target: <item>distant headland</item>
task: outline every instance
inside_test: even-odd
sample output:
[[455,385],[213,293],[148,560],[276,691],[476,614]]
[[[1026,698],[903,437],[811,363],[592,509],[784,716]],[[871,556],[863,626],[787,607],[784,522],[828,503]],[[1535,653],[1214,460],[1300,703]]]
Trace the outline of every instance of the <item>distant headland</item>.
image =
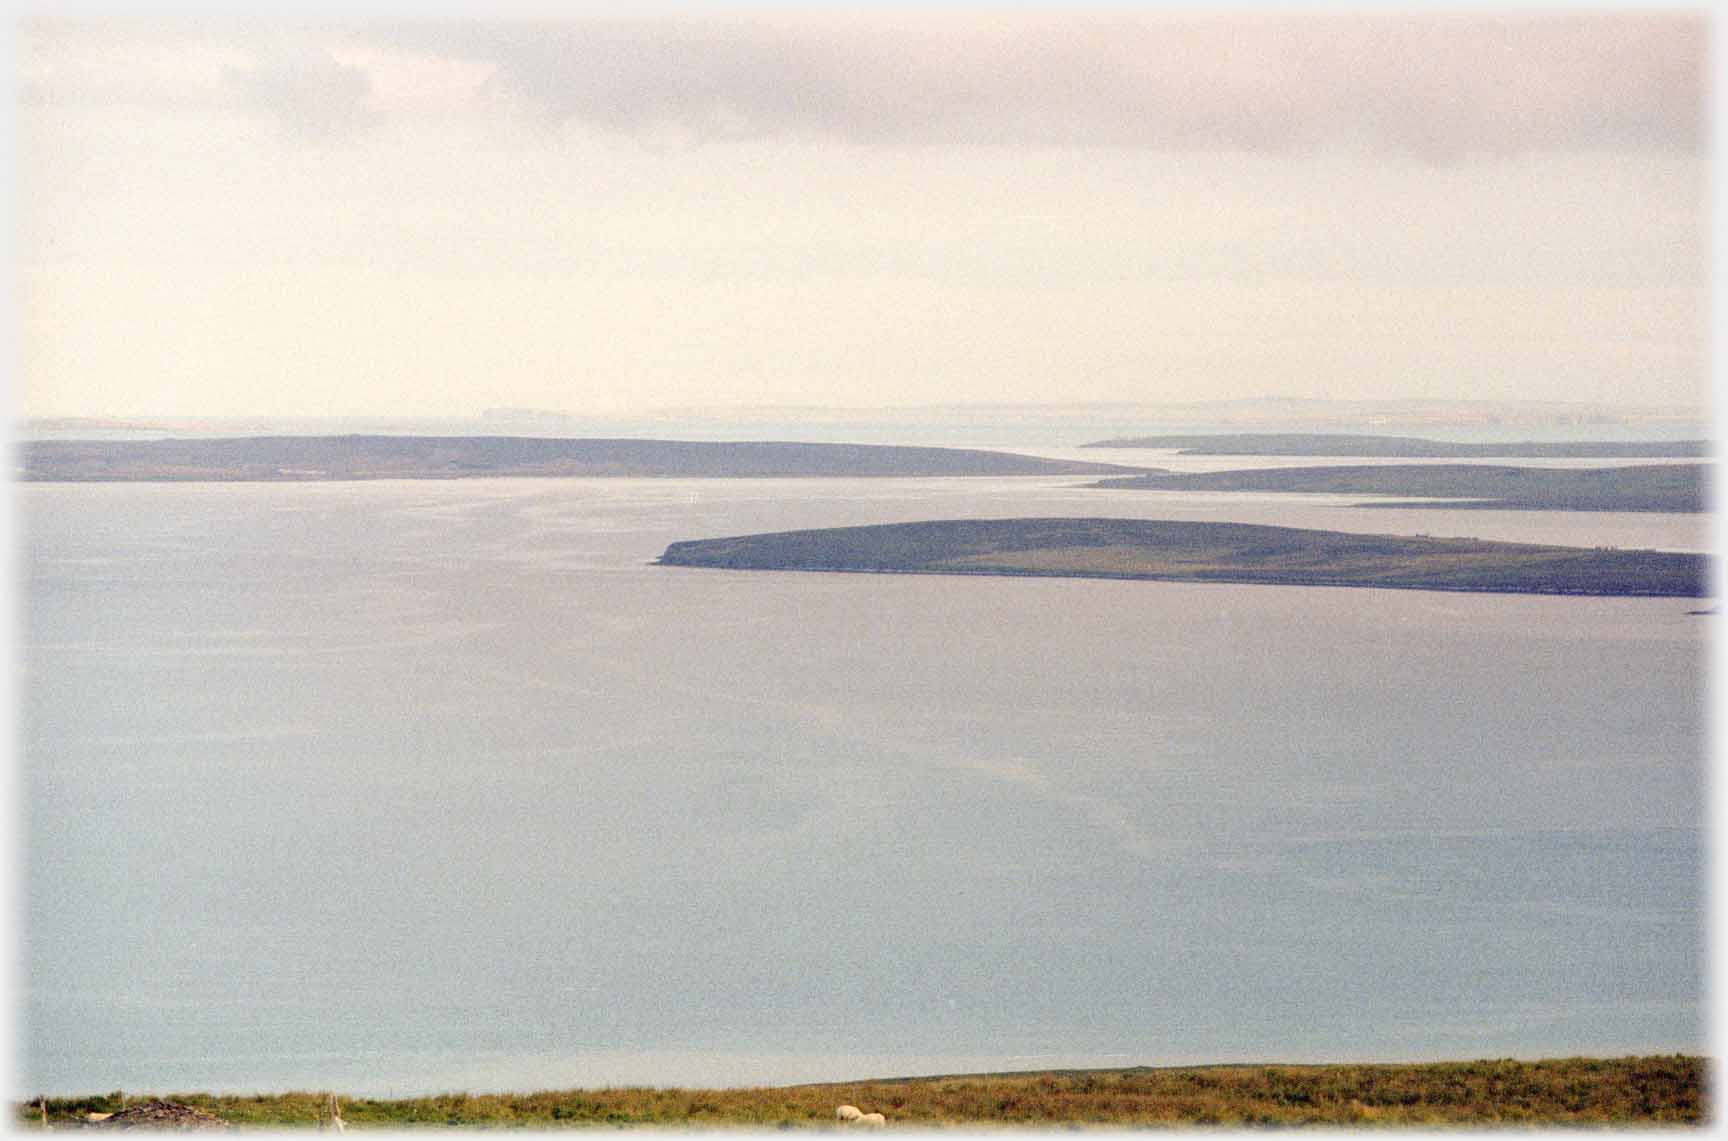
[[1175,450],[1184,455],[1321,456],[1397,458],[1686,458],[1712,455],[1712,442],[1700,439],[1669,441],[1535,441],[1468,443],[1412,437],[1334,433],[1241,433],[1237,434],[1159,435],[1107,439],[1081,445],[1088,448]]
[[1433,465],[1404,464],[1250,469],[1184,474],[1153,474],[1104,480],[1092,485],[1099,488],[1156,491],[1226,491],[1355,494],[1389,497],[1420,497],[1430,502],[1406,502],[1390,499],[1361,506],[1493,509],[1699,513],[1708,510],[1707,484],[1708,464],[1643,465],[1612,468],[1535,468],[1470,464]]
[[1097,475],[1153,473],[1162,469],[1041,458],[1002,452],[934,447],[792,442],[728,442],[480,436],[343,435],[139,440],[63,440],[20,443],[18,479],[38,482],[161,481],[295,481],[509,477],[857,477]]

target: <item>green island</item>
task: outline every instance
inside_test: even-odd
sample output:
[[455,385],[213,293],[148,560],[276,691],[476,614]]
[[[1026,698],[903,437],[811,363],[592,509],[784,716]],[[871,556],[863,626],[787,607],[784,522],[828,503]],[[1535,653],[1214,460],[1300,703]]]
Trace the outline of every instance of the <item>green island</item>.
[[19,445],[17,479],[40,482],[236,481],[295,481],[509,477],[826,477],[1096,475],[1141,473],[1158,469],[1041,458],[994,451],[914,446],[780,442],[691,441],[493,436],[478,437],[351,435],[132,440],[72,440],[27,442]]
[[1699,457],[1711,455],[1712,447],[1708,440],[1648,441],[1535,441],[1468,443],[1412,437],[1346,434],[1262,433],[1163,435],[1109,439],[1081,445],[1092,448],[1136,448],[1175,450],[1184,455],[1347,456],[1398,458],[1628,458]]
[[1560,469],[1458,464],[1454,465],[1379,465],[1249,469],[1185,474],[1155,474],[1102,480],[1092,485],[1098,488],[1152,491],[1228,491],[1353,494],[1393,497],[1418,497],[1445,502],[1374,502],[1358,506],[1418,508],[1663,512],[1696,513],[1708,510],[1708,464],[1640,465],[1614,468]]
[[1385,536],[1247,524],[1096,518],[951,520],[782,532],[671,543],[658,561],[659,565],[729,569],[1075,577],[1190,582],[1362,587],[1541,594],[1697,597],[1708,595],[1708,563],[1703,555],[1636,550],[1591,549],[1446,538]]
[[889,1128],[1208,1126],[1698,1126],[1708,1120],[1707,1061],[1694,1055],[1668,1055],[1606,1059],[1502,1060],[1417,1064],[1299,1065],[1234,1065],[958,1075],[739,1089],[609,1088],[377,1100],[308,1092],[244,1096],[173,1094],[161,1100],[115,1092],[97,1097],[35,1099],[13,1105],[15,1128],[118,1127],[155,1124],[168,1127],[321,1128],[332,1124],[331,1103],[345,1128],[411,1129],[452,1127],[841,1129],[834,1110],[842,1104],[885,1115]]

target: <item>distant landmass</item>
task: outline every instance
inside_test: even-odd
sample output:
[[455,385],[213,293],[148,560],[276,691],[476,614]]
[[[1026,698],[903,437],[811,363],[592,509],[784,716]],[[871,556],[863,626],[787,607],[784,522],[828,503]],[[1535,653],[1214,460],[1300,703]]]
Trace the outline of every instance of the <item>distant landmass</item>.
[[658,561],[660,565],[738,569],[1073,577],[1193,582],[1370,587],[1454,591],[1583,595],[1704,597],[1708,594],[1708,560],[1695,554],[1559,547],[1462,539],[1380,536],[1246,524],[1085,518],[1038,518],[1001,520],[953,520],[785,532],[672,543]]
[[1100,401],[1069,403],[976,403],[885,407],[787,406],[700,406],[663,409],[659,414],[677,419],[764,420],[775,422],[814,422],[867,420],[875,422],[974,424],[992,422],[1089,425],[1112,424],[1145,432],[1169,426],[1330,429],[1344,426],[1383,430],[1394,427],[1537,428],[1702,426],[1710,422],[1707,412],[1698,406],[1676,404],[1642,405],[1530,400],[1468,400],[1423,398],[1337,399],[1261,396],[1186,402]]
[[506,406],[486,408],[481,413],[482,420],[497,422],[532,422],[549,421],[562,423],[575,422],[577,417],[559,410],[525,407]]
[[1693,440],[1645,442],[1608,441],[1464,443],[1411,437],[1370,435],[1273,433],[1265,434],[1156,435],[1102,440],[1081,446],[1092,448],[1116,448],[1177,449],[1188,455],[1329,456],[1356,456],[1397,458],[1676,458],[1712,455],[1711,441]]
[[43,417],[26,420],[26,427],[32,430],[51,431],[113,431],[118,430],[151,431],[160,430],[163,425],[153,421],[133,419],[98,417]]
[[1091,486],[1101,488],[1164,491],[1234,491],[1327,493],[1436,498],[1447,502],[1379,502],[1362,506],[1591,511],[1698,512],[1707,510],[1707,464],[1646,465],[1603,469],[1549,469],[1470,464],[1449,465],[1385,465],[1250,469],[1202,473],[1151,475],[1103,480]]
[[508,477],[833,477],[1083,475],[1154,472],[1162,469],[1050,459],[990,451],[928,447],[780,442],[704,442],[628,439],[568,439],[502,436],[468,437],[353,435],[118,441],[69,440],[20,443],[18,478],[27,481],[286,481]]
[[997,441],[1060,433],[1066,449],[1076,440],[1146,436],[1174,432],[1338,432],[1343,430],[1409,434],[1503,432],[1516,428],[1572,432],[1598,425],[1610,436],[1622,431],[1707,436],[1711,417],[1703,407],[1688,405],[1641,405],[1519,400],[1361,399],[1342,400],[1263,396],[1187,402],[1126,401],[958,403],[896,406],[722,405],[667,407],[629,411],[549,407],[526,401],[461,411],[378,411],[332,416],[214,413],[194,417],[118,410],[74,410],[26,417],[18,426],[25,439],[44,434],[63,440],[78,432],[146,431],[164,436],[216,438],[249,436],[378,434],[454,436],[516,434],[600,437],[800,438],[788,427],[809,426],[822,439],[849,439],[832,433],[842,430],[876,433],[856,438],[898,443],[897,432],[983,433],[969,438],[988,447]]

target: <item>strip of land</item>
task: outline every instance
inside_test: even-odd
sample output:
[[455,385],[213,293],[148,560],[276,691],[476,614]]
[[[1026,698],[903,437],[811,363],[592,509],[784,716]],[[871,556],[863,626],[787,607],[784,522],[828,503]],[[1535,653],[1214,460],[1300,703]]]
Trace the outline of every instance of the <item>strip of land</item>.
[[1709,592],[1707,559],[1694,554],[1519,544],[1468,539],[1384,536],[1232,523],[1086,518],[1036,518],[999,520],[952,520],[783,532],[672,543],[658,561],[661,565],[734,569],[1074,577],[1220,583],[1369,587],[1454,591],[1614,596],[1704,597]]
[[[1215,1125],[1474,1126],[1582,1125],[1599,1126],[1701,1125],[1709,1116],[1706,1060],[1695,1055],[1373,1065],[1248,1065],[984,1074],[743,1089],[616,1088],[378,1100],[339,1097],[337,1111],[346,1125],[365,1128],[522,1127],[667,1127],[834,1128],[839,1104],[885,1115],[889,1128]],[[253,1096],[171,1095],[177,1110],[118,1094],[14,1103],[16,1127],[63,1127],[86,1124],[92,1115],[114,1114],[113,1127],[126,1127],[132,1108],[168,1123],[190,1123],[200,1111],[229,1126],[260,1129],[317,1128],[330,1123],[330,1094],[306,1092]]]
[[1443,502],[1376,502],[1361,506],[1440,508],[1697,513],[1707,510],[1708,464],[1641,465],[1615,468],[1579,469],[1530,468],[1473,464],[1437,465],[1409,464],[1250,469],[1186,474],[1157,474],[1104,480],[1092,485],[1100,488],[1157,491],[1229,491],[1354,494],[1447,500]]
[[1081,445],[1096,448],[1136,448],[1176,450],[1185,455],[1352,456],[1396,458],[1666,458],[1699,457],[1713,454],[1708,440],[1650,441],[1612,441],[1463,443],[1414,437],[1343,434],[1263,433],[1197,435],[1162,435],[1109,439]]
[[513,477],[860,477],[1090,475],[1141,473],[1160,469],[1050,459],[984,450],[905,446],[784,442],[732,442],[520,437],[354,436],[286,436],[134,441],[42,441],[19,444],[19,478],[26,481],[89,482],[194,481],[299,481]]

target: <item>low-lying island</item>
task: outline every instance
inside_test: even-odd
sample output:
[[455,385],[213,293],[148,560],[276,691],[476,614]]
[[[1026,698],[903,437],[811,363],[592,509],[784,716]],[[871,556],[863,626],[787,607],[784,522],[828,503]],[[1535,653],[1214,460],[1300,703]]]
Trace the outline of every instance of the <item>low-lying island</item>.
[[1027,518],[994,520],[967,519],[794,531],[672,543],[658,561],[660,565],[727,569],[1077,577],[1213,583],[1344,586],[1457,591],[1615,596],[1703,597],[1709,593],[1708,561],[1699,554],[1522,544],[1471,539],[1385,536],[1235,523],[1162,521],[1106,518]]

